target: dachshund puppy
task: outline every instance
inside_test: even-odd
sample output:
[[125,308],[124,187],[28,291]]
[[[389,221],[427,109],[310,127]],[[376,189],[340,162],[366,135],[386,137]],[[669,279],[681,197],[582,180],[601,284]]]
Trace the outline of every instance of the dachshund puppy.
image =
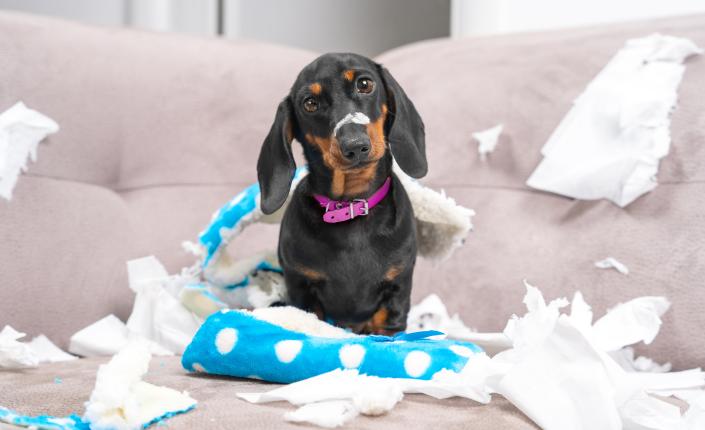
[[324,54],[301,71],[288,95],[279,105],[273,125],[262,146],[257,166],[262,211],[268,215],[281,207],[287,199],[295,168],[292,146],[293,138],[301,142],[310,173],[298,184],[283,217],[279,239],[278,256],[283,271],[291,305],[316,313],[320,318],[359,333],[391,334],[405,329],[417,249],[415,219],[407,194],[392,170],[393,158],[407,175],[420,179],[427,172],[424,125],[415,107],[387,69],[365,57],[353,54]]

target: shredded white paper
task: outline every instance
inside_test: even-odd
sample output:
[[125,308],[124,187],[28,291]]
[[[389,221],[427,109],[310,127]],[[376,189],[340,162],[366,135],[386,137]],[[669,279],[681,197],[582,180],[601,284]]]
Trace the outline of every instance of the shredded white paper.
[[[337,370],[264,393],[239,393],[238,396],[253,403],[287,401],[295,405],[316,405],[302,408],[286,417],[323,426],[337,426],[352,419],[360,410],[355,404],[379,404],[384,385],[389,392],[422,393],[441,399],[458,395],[483,403],[489,402],[491,393],[503,395],[543,429],[658,429],[697,430],[705,418],[705,374],[699,369],[667,373],[637,372],[638,368],[626,369],[624,357],[615,360],[613,355],[627,345],[639,342],[650,343],[658,332],[661,323],[660,316],[668,309],[668,301],[661,297],[641,297],[617,306],[593,324],[593,312],[578,291],[571,302],[562,297],[547,303],[538,289],[526,284],[525,304],[528,312],[522,317],[511,316],[502,335],[509,341],[508,347],[491,358],[483,353],[472,355],[462,372],[440,371],[429,381],[389,378],[377,378],[360,374],[355,369]],[[463,336],[475,335],[456,316],[450,317],[438,297],[425,300],[420,308],[414,307],[410,313],[410,321],[423,322],[422,329],[450,327]],[[683,415],[679,408],[652,395],[673,395],[688,402],[690,407]],[[391,401],[379,410],[389,411],[396,403]],[[336,408],[324,408],[332,401],[338,402]],[[562,312],[570,303],[570,314]],[[650,366],[646,366],[649,371],[657,370]]]
[[622,208],[655,188],[659,161],[670,152],[670,114],[676,105],[678,89],[685,67],[682,63],[688,56],[703,53],[691,40],[655,34],[647,37],[628,40],[625,45],[611,60],[575,101],[573,106],[541,150],[544,158],[526,182],[530,187],[579,199],[591,200],[607,198]]
[[36,111],[29,109],[22,102],[18,102],[8,110],[0,114],[0,197],[10,200],[20,172],[27,170],[27,158],[36,161],[38,144],[50,134],[55,133],[59,130],[58,124],[50,118]]
[[202,321],[197,315],[185,308],[179,299],[180,290],[189,282],[195,282],[195,278],[187,267],[180,275],[169,276],[162,264],[153,256],[149,256],[127,262],[129,283],[130,287],[136,294],[132,312],[126,324],[113,315],[109,315],[74,334],[71,338],[69,351],[84,356],[101,356],[117,354],[130,340],[137,339],[145,340],[150,346],[151,353],[158,355],[182,354],[200,326]]
[[472,137],[478,142],[478,153],[483,161],[487,159],[487,154],[493,152],[499,140],[499,137],[503,130],[503,124],[499,124],[489,129],[472,133]]
[[13,369],[35,367],[39,365],[39,358],[28,344],[18,341],[26,334],[17,331],[7,324],[0,333],[0,368],[4,368]]
[[23,338],[26,334],[16,331],[13,327],[6,325],[0,333],[0,368],[11,369],[17,369],[37,367],[40,363],[49,363],[74,360],[78,358],[61,350],[44,335],[40,335],[27,342],[20,342],[19,339]]

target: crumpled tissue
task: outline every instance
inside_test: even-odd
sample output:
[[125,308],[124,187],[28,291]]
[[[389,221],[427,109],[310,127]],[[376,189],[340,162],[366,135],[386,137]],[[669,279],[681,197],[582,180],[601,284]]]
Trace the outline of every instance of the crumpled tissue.
[[34,110],[29,109],[22,102],[18,102],[6,111],[0,114],[0,197],[10,200],[20,172],[27,170],[27,162],[28,156],[32,161],[36,161],[38,144],[50,134],[55,133],[59,130],[58,124],[50,118]]
[[127,261],[129,285],[136,295],[132,312],[126,324],[113,315],[109,315],[74,334],[71,338],[69,351],[84,356],[99,356],[115,354],[128,344],[129,340],[138,339],[147,340],[152,353],[158,355],[182,354],[202,323],[201,319],[182,305],[179,295],[183,288],[197,279],[191,268],[184,269],[181,274],[170,276],[162,264],[153,256]]
[[0,333],[0,368],[11,369],[16,369],[37,367],[39,364],[49,362],[49,363],[74,360],[78,358],[61,350],[44,335],[40,335],[34,338],[29,342],[22,342],[18,341],[26,334],[19,332],[7,324]]
[[[593,312],[578,291],[571,302],[562,298],[547,303],[538,289],[527,284],[524,300],[528,312],[522,317],[514,316],[508,321],[503,334],[509,341],[509,347],[490,358],[485,354],[474,354],[461,372],[439,372],[427,381],[387,378],[375,378],[359,374],[355,369],[334,371],[263,393],[239,393],[239,397],[254,403],[284,400],[296,405],[317,404],[287,415],[287,418],[327,426],[340,425],[357,415],[353,400],[378,395],[383,385],[407,393],[423,393],[440,399],[455,396],[461,396],[483,403],[489,402],[492,392],[504,396],[543,429],[660,429],[697,430],[705,417],[704,398],[705,374],[699,369],[669,373],[644,373],[625,370],[611,355],[626,345],[642,341],[649,343],[656,335],[660,327],[660,317],[668,307],[668,301],[661,297],[641,297],[617,306],[593,324]],[[682,415],[679,408],[650,394],[665,396],[673,395],[687,401],[691,407]],[[451,318],[450,327],[454,326],[461,335],[471,332],[456,318]],[[425,309],[439,309],[434,298],[424,304]],[[329,401],[337,401],[335,408],[325,408]],[[388,411],[396,402],[391,401],[383,409]],[[570,304],[570,314],[561,312]],[[425,313],[411,310],[416,317]],[[435,323],[443,325],[442,317]]]
[[478,153],[483,161],[487,159],[487,154],[493,152],[499,140],[499,137],[503,130],[503,124],[499,124],[489,129],[472,133],[472,137],[478,142]]
[[628,40],[625,45],[610,61],[575,101],[573,106],[541,150],[544,159],[527,180],[527,185],[533,188],[579,199],[590,200],[605,198],[624,208],[638,197],[656,188],[659,160],[668,154],[671,141],[669,116],[677,102],[677,92],[685,67],[682,63],[688,56],[703,53],[691,40],[654,34],[647,37]]

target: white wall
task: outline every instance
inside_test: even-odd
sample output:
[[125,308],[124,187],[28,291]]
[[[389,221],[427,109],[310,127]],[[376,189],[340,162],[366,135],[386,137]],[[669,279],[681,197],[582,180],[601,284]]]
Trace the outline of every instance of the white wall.
[[705,0],[452,0],[453,19],[452,24],[452,35],[458,36],[499,33],[572,27],[580,26],[695,13],[705,13]]

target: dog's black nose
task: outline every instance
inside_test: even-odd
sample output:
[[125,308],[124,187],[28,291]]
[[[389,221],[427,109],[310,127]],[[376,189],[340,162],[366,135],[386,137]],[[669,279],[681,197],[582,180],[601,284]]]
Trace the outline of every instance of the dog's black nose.
[[355,162],[363,160],[368,157],[370,150],[370,143],[368,139],[362,138],[358,138],[353,140],[348,140],[340,142],[341,150],[342,153],[345,158],[350,161]]

